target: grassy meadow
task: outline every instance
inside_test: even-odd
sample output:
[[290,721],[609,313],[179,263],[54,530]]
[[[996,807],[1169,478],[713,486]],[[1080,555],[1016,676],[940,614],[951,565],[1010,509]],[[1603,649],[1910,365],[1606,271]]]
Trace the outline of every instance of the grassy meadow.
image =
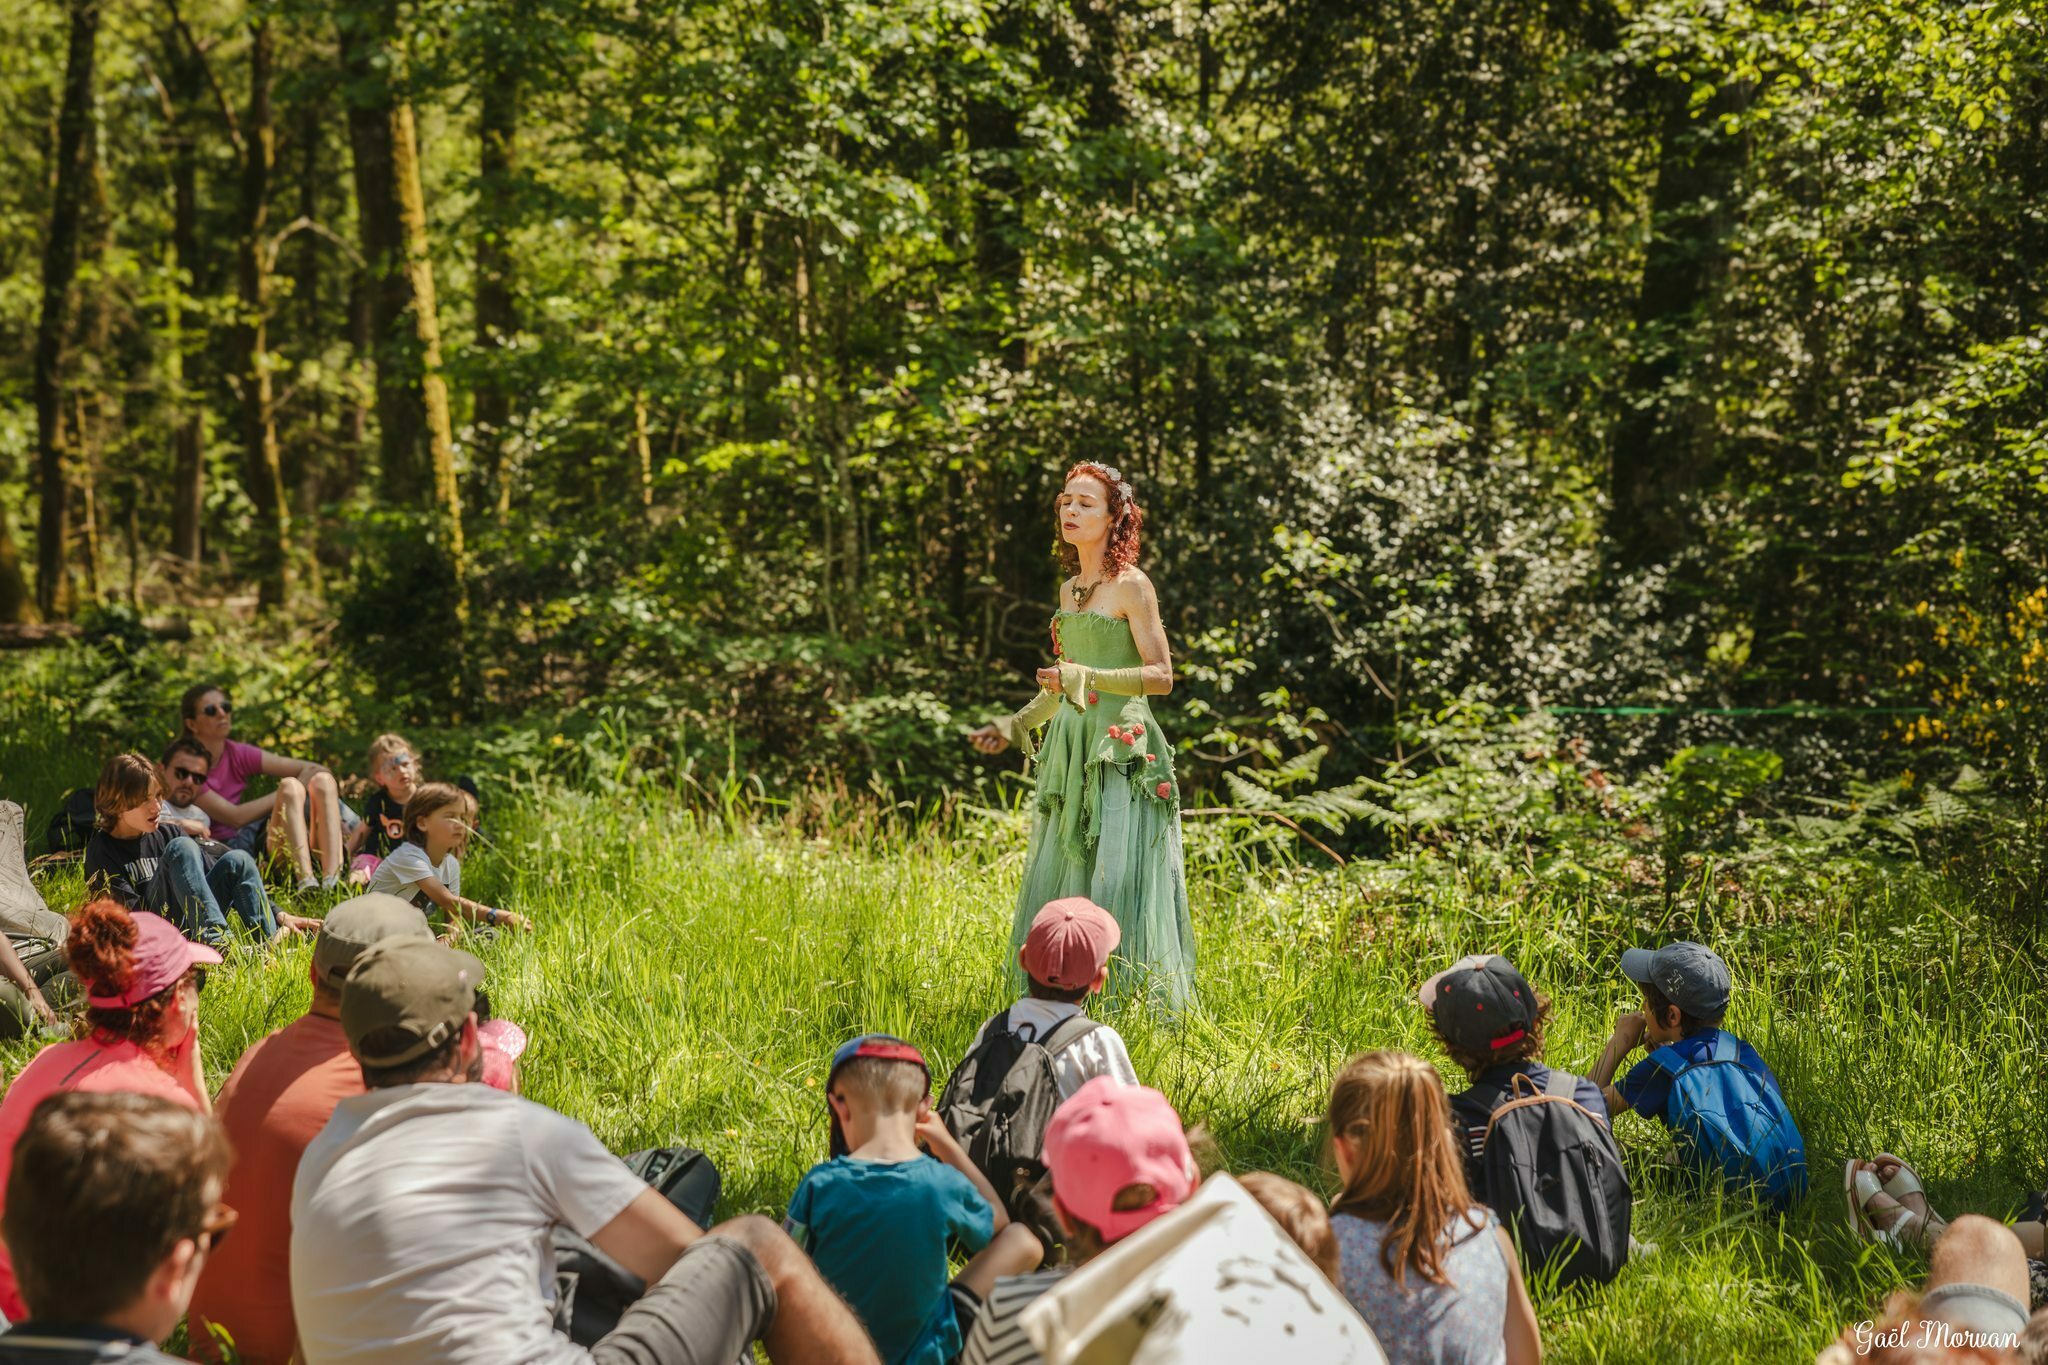
[[[1661,1129],[1631,1118],[1618,1125],[1638,1191],[1636,1235],[1659,1248],[1592,1297],[1538,1295],[1547,1348],[1554,1361],[1801,1361],[1924,1267],[1853,1241],[1844,1222],[1839,1166],[1845,1155],[1889,1148],[1918,1164],[1937,1208],[2009,1214],[2042,1171],[2043,1042],[2048,1016],[2028,927],[1966,914],[1961,889],[1915,872],[1819,885],[1795,901],[1707,898],[1674,910],[1523,881],[1476,884],[1447,864],[1431,870],[1254,863],[1190,821],[1190,874],[1199,949],[1199,1009],[1176,1023],[1134,1006],[1107,1008],[1142,1076],[1165,1091],[1232,1170],[1273,1169],[1327,1190],[1319,1117],[1331,1069],[1355,1050],[1398,1046],[1436,1057],[1412,991],[1427,973],[1470,950],[1504,950],[1555,1000],[1549,1059],[1582,1072],[1634,992],[1614,970],[1622,947],[1686,933],[1718,944],[1738,977],[1731,1022],[1777,1069],[1810,1145],[1814,1193],[1782,1222],[1745,1203],[1705,1201],[1663,1178]],[[662,792],[604,798],[542,786],[520,790],[485,813],[489,836],[464,867],[471,894],[533,914],[538,932],[483,945],[497,1011],[527,1027],[526,1094],[587,1122],[616,1151],[679,1140],[708,1150],[726,1179],[722,1214],[779,1213],[802,1171],[825,1154],[824,1067],[832,1046],[854,1031],[882,1028],[920,1042],[943,1076],[984,1018],[1008,1002],[1003,953],[1025,835],[1015,812],[971,812],[913,831],[850,818],[832,838],[798,834],[770,808],[711,817]],[[307,946],[238,955],[206,987],[204,1054],[216,1084],[248,1043],[297,1016],[307,1002]],[[22,712],[0,744],[0,795],[26,801],[35,832],[61,786],[89,780],[97,758],[71,751]],[[75,867],[38,872],[49,903],[67,909],[82,892]],[[0,1063],[17,1069],[33,1045],[15,1044]]]

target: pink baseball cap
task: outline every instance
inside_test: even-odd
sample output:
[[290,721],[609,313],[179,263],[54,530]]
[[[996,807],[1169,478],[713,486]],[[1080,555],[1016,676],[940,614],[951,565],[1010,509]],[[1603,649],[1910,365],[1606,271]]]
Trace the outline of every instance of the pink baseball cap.
[[116,995],[88,994],[87,1003],[95,1008],[126,1009],[156,996],[179,981],[194,966],[219,965],[224,959],[217,949],[187,939],[177,927],[159,915],[144,910],[130,914],[137,932],[132,952],[133,975],[127,988]]
[[1076,990],[1090,985],[1121,941],[1121,929],[1114,917],[1086,897],[1071,897],[1050,901],[1034,916],[1022,950],[1022,966],[1031,979],[1060,990]]
[[483,1079],[487,1084],[504,1091],[513,1091],[516,1076],[516,1062],[528,1046],[528,1037],[520,1026],[508,1020],[494,1018],[479,1025],[478,1034],[483,1050]]
[[[1122,1084],[1111,1076],[1101,1076],[1087,1082],[1057,1110],[1043,1138],[1042,1157],[1052,1178],[1055,1200],[1074,1217],[1098,1230],[1106,1244],[1115,1242],[1183,1203],[1197,1186],[1199,1176],[1179,1117],[1163,1093],[1148,1087]],[[1138,1209],[1116,1209],[1117,1194],[1134,1184],[1152,1186],[1156,1198]]]

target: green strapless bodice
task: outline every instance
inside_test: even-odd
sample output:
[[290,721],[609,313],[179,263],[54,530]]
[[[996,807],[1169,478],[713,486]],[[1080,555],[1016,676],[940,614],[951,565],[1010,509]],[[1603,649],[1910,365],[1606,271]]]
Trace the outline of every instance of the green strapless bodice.
[[1094,612],[1060,610],[1053,619],[1052,628],[1056,651],[1060,656],[1093,668],[1107,669],[1140,666],[1142,661],[1128,621]]
[[[1177,816],[1178,794],[1169,745],[1154,720],[1146,697],[1092,691],[1085,709],[1063,700],[1048,726],[1037,760],[1037,806],[1056,826],[1061,847],[1073,860],[1086,862],[1101,834],[1101,785],[1108,780],[1128,783],[1132,800],[1154,803]],[[1134,668],[1143,664],[1128,621],[1092,612],[1061,610],[1054,618],[1051,631],[1060,656],[1093,669]]]

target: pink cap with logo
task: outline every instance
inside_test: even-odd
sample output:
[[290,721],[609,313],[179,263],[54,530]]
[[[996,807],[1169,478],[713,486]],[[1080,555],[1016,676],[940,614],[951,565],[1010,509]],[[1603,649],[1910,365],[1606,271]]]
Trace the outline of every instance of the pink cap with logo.
[[1091,984],[1120,943],[1121,929],[1114,917],[1086,897],[1069,897],[1048,902],[1034,917],[1022,950],[1022,966],[1031,979],[1060,990],[1076,990]]
[[114,995],[88,994],[87,1003],[94,1008],[128,1009],[157,995],[179,981],[194,966],[218,965],[224,960],[217,949],[187,939],[177,927],[159,915],[143,910],[131,914],[137,933],[133,949],[133,975],[126,989]]
[[478,1035],[483,1051],[483,1080],[494,1088],[506,1091],[515,1091],[517,1075],[517,1061],[526,1049],[529,1041],[525,1031],[517,1024],[505,1019],[494,1018],[478,1026]]
[[[1148,1087],[1122,1084],[1111,1076],[1101,1076],[1087,1082],[1056,1111],[1043,1139],[1042,1156],[1053,1182],[1055,1199],[1069,1214],[1096,1229],[1110,1244],[1184,1203],[1196,1187],[1199,1176],[1179,1117],[1163,1093]],[[1135,1185],[1151,1186],[1153,1198],[1138,1208],[1116,1209],[1118,1194]]]

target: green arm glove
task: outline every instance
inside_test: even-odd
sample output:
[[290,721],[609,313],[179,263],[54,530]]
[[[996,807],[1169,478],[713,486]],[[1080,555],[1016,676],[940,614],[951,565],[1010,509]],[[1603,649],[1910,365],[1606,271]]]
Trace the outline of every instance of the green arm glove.
[[990,722],[994,728],[1010,743],[1021,751],[1027,759],[1035,759],[1036,748],[1032,733],[1034,729],[1050,718],[1057,710],[1060,698],[1057,694],[1041,690],[1033,699],[1017,712]]
[[1063,660],[1059,665],[1063,694],[1078,708],[1086,710],[1089,695],[1090,690],[1128,696],[1145,696],[1143,667],[1098,670]]

